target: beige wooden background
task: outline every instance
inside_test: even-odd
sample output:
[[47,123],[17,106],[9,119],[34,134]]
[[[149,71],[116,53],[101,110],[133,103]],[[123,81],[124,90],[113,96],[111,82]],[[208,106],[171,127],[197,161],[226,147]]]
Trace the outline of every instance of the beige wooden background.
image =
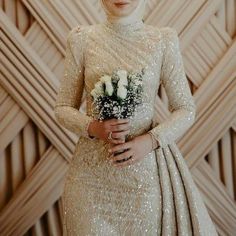
[[[77,139],[75,135],[64,129],[55,122],[53,107],[60,79],[62,76],[66,37],[69,30],[78,24],[84,25],[97,23],[104,20],[104,14],[97,0],[0,0],[0,18],[2,27],[1,36],[1,74],[0,99],[0,235],[61,235],[61,205],[60,196],[62,192],[63,180]],[[195,181],[200,190],[207,207],[220,235],[232,235],[236,230],[236,85],[236,44],[235,40],[236,30],[236,0],[149,0],[145,17],[145,23],[157,26],[170,26],[176,28],[179,34],[186,72],[197,106],[197,112],[196,121],[191,128],[177,143],[186,160]],[[165,92],[161,86],[160,91],[160,97],[157,101],[158,111],[157,117],[162,120],[166,118],[169,114]]]

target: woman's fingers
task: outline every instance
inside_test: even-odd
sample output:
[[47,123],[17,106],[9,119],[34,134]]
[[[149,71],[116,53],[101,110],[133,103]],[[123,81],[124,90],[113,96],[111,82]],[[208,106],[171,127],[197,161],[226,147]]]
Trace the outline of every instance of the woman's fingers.
[[115,145],[120,144],[121,144],[125,142],[125,140],[124,136],[119,138],[115,138],[114,135],[114,133],[111,134],[111,139],[109,139],[109,133],[107,133],[105,139],[105,141],[112,144],[117,144]]
[[112,133],[112,138],[115,139],[124,139],[125,136],[129,134],[130,131],[128,130],[125,131]]
[[131,157],[131,158],[125,161],[121,162],[113,162],[113,164],[114,166],[119,168],[131,165],[139,161],[134,157]]
[[114,138],[114,134],[112,134],[112,139],[108,139],[108,142],[114,144],[121,144],[125,143],[125,133],[122,138],[122,136],[121,136],[118,138]]
[[109,124],[115,126],[121,124],[129,123],[131,121],[128,119],[112,119],[108,120]]
[[132,141],[128,141],[128,142],[121,144],[115,146],[110,148],[108,151],[111,153],[117,152],[121,151],[125,149],[130,149],[132,145]]
[[[130,120],[128,119],[111,119],[101,122],[102,123],[101,132],[104,140],[112,144],[120,144],[125,142],[125,136],[130,133],[130,129],[129,131],[130,126],[130,124],[129,126]],[[112,132],[111,137],[111,139],[108,138],[110,133],[111,132]]]
[[125,142],[125,136],[129,134],[130,131],[128,129],[127,131],[117,132],[111,134],[112,139],[108,139],[109,133],[108,133],[107,137],[107,141],[110,143],[117,144],[121,144]]
[[123,139],[111,139],[113,140],[108,139],[108,142],[112,144],[121,144],[125,142],[125,140]]
[[127,150],[123,152],[120,154],[118,154],[112,157],[113,162],[117,161],[122,160],[129,157],[133,155],[133,151],[131,150]]
[[123,124],[111,125],[110,129],[112,132],[116,132],[128,130],[130,129],[130,124],[128,123]]

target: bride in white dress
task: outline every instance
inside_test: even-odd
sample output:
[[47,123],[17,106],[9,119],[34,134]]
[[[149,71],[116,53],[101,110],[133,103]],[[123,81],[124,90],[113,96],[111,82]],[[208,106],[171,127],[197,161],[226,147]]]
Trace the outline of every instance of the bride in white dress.
[[[101,2],[107,16],[106,21],[97,25],[84,26],[80,25],[73,28],[68,34],[66,52],[64,77],[61,83],[55,107],[55,116],[61,125],[80,136],[66,177],[63,195],[63,235],[101,235],[154,236],[158,235],[167,236],[213,236],[217,235],[215,228],[183,157],[175,142],[194,123],[196,110],[196,106],[187,81],[179,45],[179,39],[175,29],[168,27],[160,28],[146,24],[142,21],[146,0],[105,0]],[[125,70],[140,71],[142,67],[146,69],[144,80],[144,102],[138,108],[133,119],[97,121],[94,115],[91,92],[99,77],[105,74],[111,74],[117,67]],[[160,85],[164,87],[168,98],[170,115],[165,121],[158,123],[154,122],[156,96]],[[80,110],[83,89],[86,91],[86,114]],[[116,151],[125,149],[129,150],[119,155],[111,155]],[[130,134],[130,139],[124,143],[125,134]],[[130,156],[131,158],[123,162],[115,162]],[[118,2],[127,3],[123,6],[117,5]]]

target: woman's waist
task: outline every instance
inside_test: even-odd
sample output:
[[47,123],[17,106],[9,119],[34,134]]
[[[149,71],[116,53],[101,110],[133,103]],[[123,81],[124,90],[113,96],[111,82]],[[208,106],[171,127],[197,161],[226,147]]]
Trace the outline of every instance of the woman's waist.
[[156,163],[155,152],[153,151],[144,156],[140,161],[128,167],[123,167],[125,168],[120,169],[114,166],[110,161],[110,155],[108,151],[110,144],[100,140],[86,141],[86,138],[82,137],[80,141],[79,145],[77,145],[77,150],[74,154],[71,164],[71,169],[76,169],[76,173],[79,175],[85,173],[89,175],[100,177],[108,178],[108,176],[112,176],[116,178],[123,178],[122,176],[138,177],[135,175],[138,173],[142,176],[144,176],[144,173],[152,173],[156,171],[156,166],[155,168]]

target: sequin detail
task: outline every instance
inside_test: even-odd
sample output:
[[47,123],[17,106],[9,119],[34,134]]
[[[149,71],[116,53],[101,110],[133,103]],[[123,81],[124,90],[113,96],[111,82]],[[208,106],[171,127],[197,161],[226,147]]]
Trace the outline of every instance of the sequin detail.
[[[104,23],[87,26],[78,26],[73,28],[68,35],[65,62],[65,73],[59,89],[55,107],[55,114],[58,122],[64,127],[80,136],[71,162],[65,180],[64,190],[62,195],[63,209],[63,235],[76,236],[74,235],[88,236],[95,235],[108,236],[154,236],[158,235],[167,236],[185,235],[204,236],[213,236],[217,235],[213,224],[187,166],[175,142],[194,122],[196,107],[184,71],[177,32],[169,27],[159,28],[139,22],[122,26]],[[140,162],[118,169],[109,162],[108,144],[98,139],[89,139],[87,129],[93,115],[92,99],[90,93],[100,76],[111,73],[115,69],[121,68],[127,70],[139,71],[145,66],[147,73],[144,78],[144,102],[138,109],[131,121],[131,136],[135,137],[150,131],[155,139],[160,143],[160,147],[143,158]],[[164,86],[168,97],[170,116],[163,122],[154,126],[153,122],[154,114],[154,105],[160,83]],[[86,112],[80,111],[83,89],[85,93]]]
[[[76,28],[72,29],[67,37],[66,52],[64,64],[64,75],[61,82],[58,92],[56,103],[54,109],[55,116],[58,122],[64,126],[64,127],[80,136],[90,138],[88,131],[88,126],[92,118],[92,117],[85,114],[80,111],[79,110],[81,103],[83,91],[84,83],[84,58],[83,47],[84,43],[83,37],[81,32],[77,26]],[[74,54],[75,46],[79,53],[75,56]]]
[[164,54],[162,63],[161,76],[161,82],[165,89],[168,98],[169,106],[169,110],[172,112],[170,117],[156,127],[151,130],[151,133],[155,136],[159,143],[161,147],[165,147],[169,144],[174,142],[185,133],[188,128],[192,125],[195,119],[196,105],[192,96],[185,73],[184,68],[182,57],[180,50],[179,39],[176,30],[175,30],[168,27],[163,30],[163,40],[164,44],[163,46]]

